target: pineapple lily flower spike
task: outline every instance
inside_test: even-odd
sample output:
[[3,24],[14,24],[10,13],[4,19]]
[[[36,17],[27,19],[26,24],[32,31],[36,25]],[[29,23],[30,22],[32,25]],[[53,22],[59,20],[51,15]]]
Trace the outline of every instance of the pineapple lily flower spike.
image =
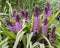
[[40,25],[40,21],[39,10],[38,6],[36,5],[34,8],[34,25],[33,29],[34,35],[35,37],[37,33],[38,33]]
[[56,27],[54,26],[50,34],[50,35],[49,39],[52,44],[54,41],[55,33]]
[[50,7],[50,4],[48,2],[45,4],[44,13],[44,18],[43,16],[44,21],[42,27],[42,31],[43,35],[47,36],[48,26],[48,17],[51,18],[52,16],[52,11]]
[[26,10],[28,9],[24,10],[21,12],[25,21],[28,21],[29,19],[28,14],[28,10]]
[[52,16],[52,11],[50,7],[50,4],[48,2],[45,4],[44,11],[44,19],[49,17],[50,19]]
[[16,14],[15,10],[13,13],[14,17],[13,15],[14,18],[12,19],[15,19],[16,22],[11,22],[6,18],[5,17],[5,21],[9,26],[10,30],[15,33],[19,32],[22,27],[22,23],[21,22],[18,14]]

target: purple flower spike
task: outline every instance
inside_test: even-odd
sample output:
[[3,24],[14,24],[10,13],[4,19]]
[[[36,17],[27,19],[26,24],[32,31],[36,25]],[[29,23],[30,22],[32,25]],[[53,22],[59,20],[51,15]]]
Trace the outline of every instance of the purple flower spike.
[[43,35],[47,36],[48,26],[48,24],[47,19],[44,19],[44,23],[42,27],[42,31]]
[[21,12],[23,16],[25,21],[28,21],[29,20],[28,15],[28,10],[24,10]]
[[37,33],[38,33],[40,25],[40,18],[38,17],[34,17],[34,29],[33,30],[34,34]]
[[44,19],[48,17],[51,18],[52,14],[52,11],[50,7],[50,4],[47,2],[44,9]]
[[49,39],[52,44],[54,41],[54,39],[56,27],[54,26],[51,32]]
[[9,26],[10,30],[15,33],[19,32],[22,27],[22,22],[21,24],[20,18],[18,14],[15,15],[16,11],[14,14],[13,12],[14,18],[16,22],[14,22],[14,24],[7,19],[5,19],[5,21]]
[[18,14],[16,10],[14,10],[13,13],[13,19],[16,20],[16,18],[17,14]]
[[40,25],[40,21],[39,10],[38,6],[35,6],[34,11],[34,29],[33,27],[34,36],[36,36],[39,30]]

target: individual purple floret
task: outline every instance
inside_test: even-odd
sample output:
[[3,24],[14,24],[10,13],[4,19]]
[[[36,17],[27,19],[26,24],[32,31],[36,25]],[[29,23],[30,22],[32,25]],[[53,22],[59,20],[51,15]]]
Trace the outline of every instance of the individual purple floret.
[[16,20],[17,13],[18,14],[16,10],[14,10],[13,13],[12,17],[13,15],[12,19],[13,17],[13,20]]
[[28,14],[28,10],[24,10],[21,12],[25,21],[28,21],[29,19]]
[[50,4],[48,2],[45,4],[44,13],[44,19],[48,17],[51,18],[52,16],[52,11],[50,7]]
[[55,38],[53,37],[55,37],[55,33],[56,27],[54,26],[50,34],[50,35],[49,39],[51,43],[53,43]]
[[42,27],[42,31],[43,35],[47,36],[48,27],[48,23],[47,19],[48,18],[44,19],[44,22]]
[[34,8],[34,28],[33,29],[34,35],[35,37],[37,33],[38,33],[40,25],[40,21],[39,10],[38,6],[36,5]]

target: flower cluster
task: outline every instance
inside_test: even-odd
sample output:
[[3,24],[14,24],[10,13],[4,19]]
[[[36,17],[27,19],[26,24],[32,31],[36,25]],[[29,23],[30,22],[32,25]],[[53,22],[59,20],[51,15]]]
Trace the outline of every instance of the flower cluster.
[[[22,27],[22,23],[18,14],[16,10],[13,11],[13,17],[12,15],[13,20],[17,21],[13,23],[14,22],[11,22],[7,19],[5,19],[5,20],[9,26],[12,32],[17,33]],[[47,2],[45,5],[44,10],[44,18],[43,16],[44,21],[42,27],[42,34],[45,36],[47,36],[48,28],[49,24],[48,26],[48,19],[47,21],[48,17],[51,18],[52,16],[52,12],[50,6],[51,5]],[[40,20],[39,7],[36,5],[35,4],[34,11],[34,20],[33,29],[34,35],[35,37],[37,33],[38,34],[40,27]],[[24,10],[21,12],[23,16],[23,18],[25,21],[29,21],[28,12],[28,10]],[[56,27],[54,25],[54,28],[53,28],[49,37],[50,41],[53,42],[54,40],[54,36]]]
[[44,11],[44,18],[43,16],[44,22],[42,27],[42,31],[45,36],[47,35],[48,27],[48,20],[47,22],[48,17],[51,18],[52,16],[52,11],[50,7],[50,4],[48,2],[45,4]]
[[[48,2],[45,4],[44,11],[44,18],[43,16],[44,22],[42,27],[42,31],[43,35],[47,36],[48,28],[49,24],[48,26],[48,22],[47,19],[52,17],[52,11],[50,7],[50,4]],[[49,37],[49,39],[51,43],[54,42],[54,38],[56,27],[54,26]]]

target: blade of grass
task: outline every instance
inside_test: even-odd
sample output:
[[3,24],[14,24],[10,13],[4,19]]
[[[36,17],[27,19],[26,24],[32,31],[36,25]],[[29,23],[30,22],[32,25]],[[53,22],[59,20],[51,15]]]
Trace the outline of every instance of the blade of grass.
[[46,38],[48,37],[43,36],[45,40],[46,40],[49,45],[49,48],[54,48],[50,43],[48,39]]
[[53,20],[57,17],[60,12],[60,9],[58,12],[53,14],[51,20],[49,17],[48,22],[49,20],[48,24],[52,23]]
[[31,39],[33,35],[33,32],[32,32],[28,35],[27,33],[27,44],[26,48],[29,48],[29,46]]
[[17,34],[15,43],[14,44],[13,48],[17,48],[17,46],[19,42],[20,41],[21,41],[23,36],[25,32],[23,31],[18,33],[20,34],[19,35]]
[[26,31],[21,31],[26,27],[23,27],[17,34],[15,43],[14,44],[13,48],[16,48],[19,42],[20,41],[21,41],[23,36],[25,32]]
[[5,2],[8,4],[9,8],[9,16],[11,22],[12,19],[12,12],[13,12],[11,4],[7,1]]

